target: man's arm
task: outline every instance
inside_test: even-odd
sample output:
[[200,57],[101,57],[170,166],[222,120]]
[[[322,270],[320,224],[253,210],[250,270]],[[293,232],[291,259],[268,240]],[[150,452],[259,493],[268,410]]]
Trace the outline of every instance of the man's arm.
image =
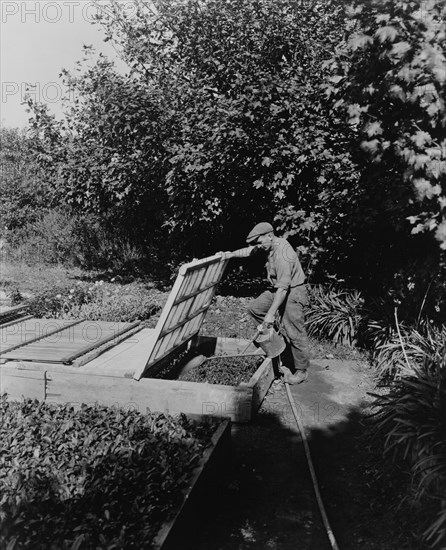
[[267,313],[264,318],[263,322],[266,324],[273,324],[276,314],[279,308],[285,299],[288,290],[284,288],[277,288],[274,297],[273,301]]
[[[279,308],[285,299],[289,288],[277,288],[275,293],[274,298],[269,310],[266,314],[263,322],[266,324],[273,324],[276,314]],[[221,252],[222,259],[241,258],[245,258],[250,256],[253,251],[258,247],[255,246],[250,246],[230,252]]]
[[233,251],[225,252],[221,252],[222,256],[222,259],[241,258],[246,258],[250,256],[252,252],[256,249],[256,246],[251,246]]

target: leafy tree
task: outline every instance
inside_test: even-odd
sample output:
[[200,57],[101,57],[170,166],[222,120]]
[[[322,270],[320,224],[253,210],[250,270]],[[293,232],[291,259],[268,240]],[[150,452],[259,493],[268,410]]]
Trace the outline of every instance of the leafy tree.
[[4,233],[9,230],[17,230],[34,221],[40,212],[46,209],[48,201],[48,188],[41,172],[30,151],[30,140],[27,136],[25,131],[14,128],[0,127],[0,164],[2,176],[0,180],[0,212],[1,226],[0,231]]
[[[228,0],[160,0],[154,5],[137,0],[131,13],[117,0],[98,19],[130,68],[127,75],[119,74],[108,60],[101,58],[93,69],[65,76],[77,96],[60,125],[48,116],[44,106],[33,105],[40,160],[48,168],[62,197],[75,208],[93,211],[126,238],[164,252],[166,263],[238,245],[255,220],[269,219],[299,247],[305,266],[317,281],[329,275],[377,292],[397,286],[407,290],[408,275],[414,272],[421,282],[441,265],[438,248],[427,232],[410,235],[410,220],[432,218],[436,235],[441,235],[441,189],[443,174],[435,143],[442,143],[443,106],[438,98],[439,113],[422,96],[410,101],[395,95],[394,83],[419,90],[404,71],[413,61],[390,31],[381,31],[393,17],[414,53],[429,39],[437,50],[443,39],[439,29],[427,30],[426,23],[412,17],[415,3],[358,2],[348,16],[341,1],[304,1]],[[439,169],[430,198],[419,201],[415,185],[430,176],[434,166]],[[434,65],[422,65],[422,53],[414,55],[414,71],[424,75],[439,74]],[[420,131],[430,132],[433,141],[422,144]],[[425,151],[433,157],[429,167],[421,162]],[[417,160],[407,156],[410,148]]]
[[[350,36],[345,46],[338,49],[336,58],[325,64],[332,70],[331,85],[326,89],[337,111],[347,118],[356,135],[364,155],[362,160],[361,199],[376,194],[371,215],[377,212],[388,215],[384,224],[407,230],[409,222],[413,225],[412,234],[428,231],[433,232],[442,249],[446,249],[445,193],[446,171],[446,144],[444,133],[446,123],[444,98],[446,90],[446,61],[445,57],[446,37],[441,12],[442,2],[375,0],[367,3],[355,0],[350,13],[357,30]],[[382,208],[375,208],[378,203],[382,204]]]
[[[159,1],[154,10],[148,3],[138,0],[136,12],[129,14],[121,3],[114,1],[112,10],[99,17],[109,36],[119,47],[130,70],[128,75],[120,76],[105,59],[81,76],[65,75],[79,95],[79,100],[67,114],[67,126],[59,131],[60,151],[53,147],[51,154],[69,202],[102,212],[113,211],[113,219],[121,223],[131,219],[136,231],[148,234],[150,227],[161,227],[170,234],[170,249],[196,255],[227,246],[240,245],[240,238],[257,219],[275,219],[280,229],[299,233],[313,249],[323,246],[307,236],[323,219],[323,207],[314,213],[327,178],[348,179],[354,177],[355,171],[342,147],[344,126],[328,128],[327,113],[319,87],[323,81],[322,62],[329,57],[343,33],[344,15],[342,3],[338,1],[322,2],[281,0],[273,4],[265,0]],[[51,141],[54,125],[42,117],[36,124],[46,126]],[[155,221],[151,226],[146,223],[149,217]]]
[[[370,2],[354,0],[350,13],[356,29],[338,49],[335,58],[324,65],[332,72],[327,91],[337,115],[347,119],[359,148],[352,143],[352,154],[356,156],[361,176],[349,203],[350,233],[355,235],[357,263],[378,272],[404,269],[408,273],[417,264],[425,264],[429,271],[436,270],[441,260],[441,253],[434,244],[431,235],[438,241],[441,250],[446,250],[446,142],[445,137],[446,117],[444,98],[446,94],[446,37],[442,15],[443,2],[433,1],[374,0]],[[378,287],[383,279],[378,276]]]
[[163,137],[163,117],[156,94],[153,90],[142,85],[138,80],[119,75],[107,59],[101,58],[96,65],[77,77],[64,70],[64,75],[70,88],[75,91],[76,101],[70,105],[64,122],[57,122],[48,115],[45,106],[29,103],[35,113],[34,128],[39,135],[36,150],[39,159],[58,187],[65,203],[77,210],[100,214],[110,230],[125,232],[136,240],[142,229],[148,232],[160,222],[164,193],[159,178],[164,160]]

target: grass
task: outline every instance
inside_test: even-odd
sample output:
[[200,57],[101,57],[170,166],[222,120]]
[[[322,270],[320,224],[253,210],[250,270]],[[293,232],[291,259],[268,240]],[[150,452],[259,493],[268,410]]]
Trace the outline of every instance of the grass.
[[105,281],[101,272],[88,272],[81,269],[42,265],[31,266],[22,263],[2,262],[0,273],[0,288],[10,300],[20,295],[28,301],[31,314],[35,317],[74,319],[79,318],[93,320],[130,322],[138,319],[146,321],[148,326],[154,326],[153,314],[161,309],[167,298],[167,294],[157,289],[153,282],[140,279],[129,282],[121,277],[112,277]]
[[88,274],[84,271],[76,268],[66,268],[62,266],[49,266],[44,264],[30,265],[20,262],[12,262],[0,261],[0,288],[8,294],[17,288],[24,296],[33,295],[43,290],[57,286],[68,286],[83,278]]

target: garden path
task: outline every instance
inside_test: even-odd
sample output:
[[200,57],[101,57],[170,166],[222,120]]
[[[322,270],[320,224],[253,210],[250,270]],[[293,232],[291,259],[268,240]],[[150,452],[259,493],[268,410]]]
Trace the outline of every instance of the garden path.
[[[205,521],[191,548],[199,550],[330,550],[330,545],[322,525],[299,432],[288,401],[284,384],[271,388],[259,412],[250,424],[232,426],[233,456],[231,479],[226,492],[216,496],[210,520]],[[324,359],[313,361],[308,381],[297,386],[290,386],[301,420],[305,427],[327,512],[340,547],[344,550],[390,550],[411,547],[401,545],[401,535],[386,507],[386,501],[381,498],[381,508],[376,506],[376,495],[359,483],[364,475],[364,449],[356,446],[361,442],[362,420],[370,400],[367,391],[373,391],[374,386],[370,369],[364,362]],[[361,456],[356,461],[355,452]]]

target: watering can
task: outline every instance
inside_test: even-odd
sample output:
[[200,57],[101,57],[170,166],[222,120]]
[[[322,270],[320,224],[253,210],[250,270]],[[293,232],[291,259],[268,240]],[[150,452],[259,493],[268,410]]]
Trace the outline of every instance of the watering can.
[[272,325],[260,324],[257,328],[258,334],[254,341],[265,353],[267,357],[272,358],[278,357],[285,349],[286,345],[284,338],[279,334],[276,331]]

